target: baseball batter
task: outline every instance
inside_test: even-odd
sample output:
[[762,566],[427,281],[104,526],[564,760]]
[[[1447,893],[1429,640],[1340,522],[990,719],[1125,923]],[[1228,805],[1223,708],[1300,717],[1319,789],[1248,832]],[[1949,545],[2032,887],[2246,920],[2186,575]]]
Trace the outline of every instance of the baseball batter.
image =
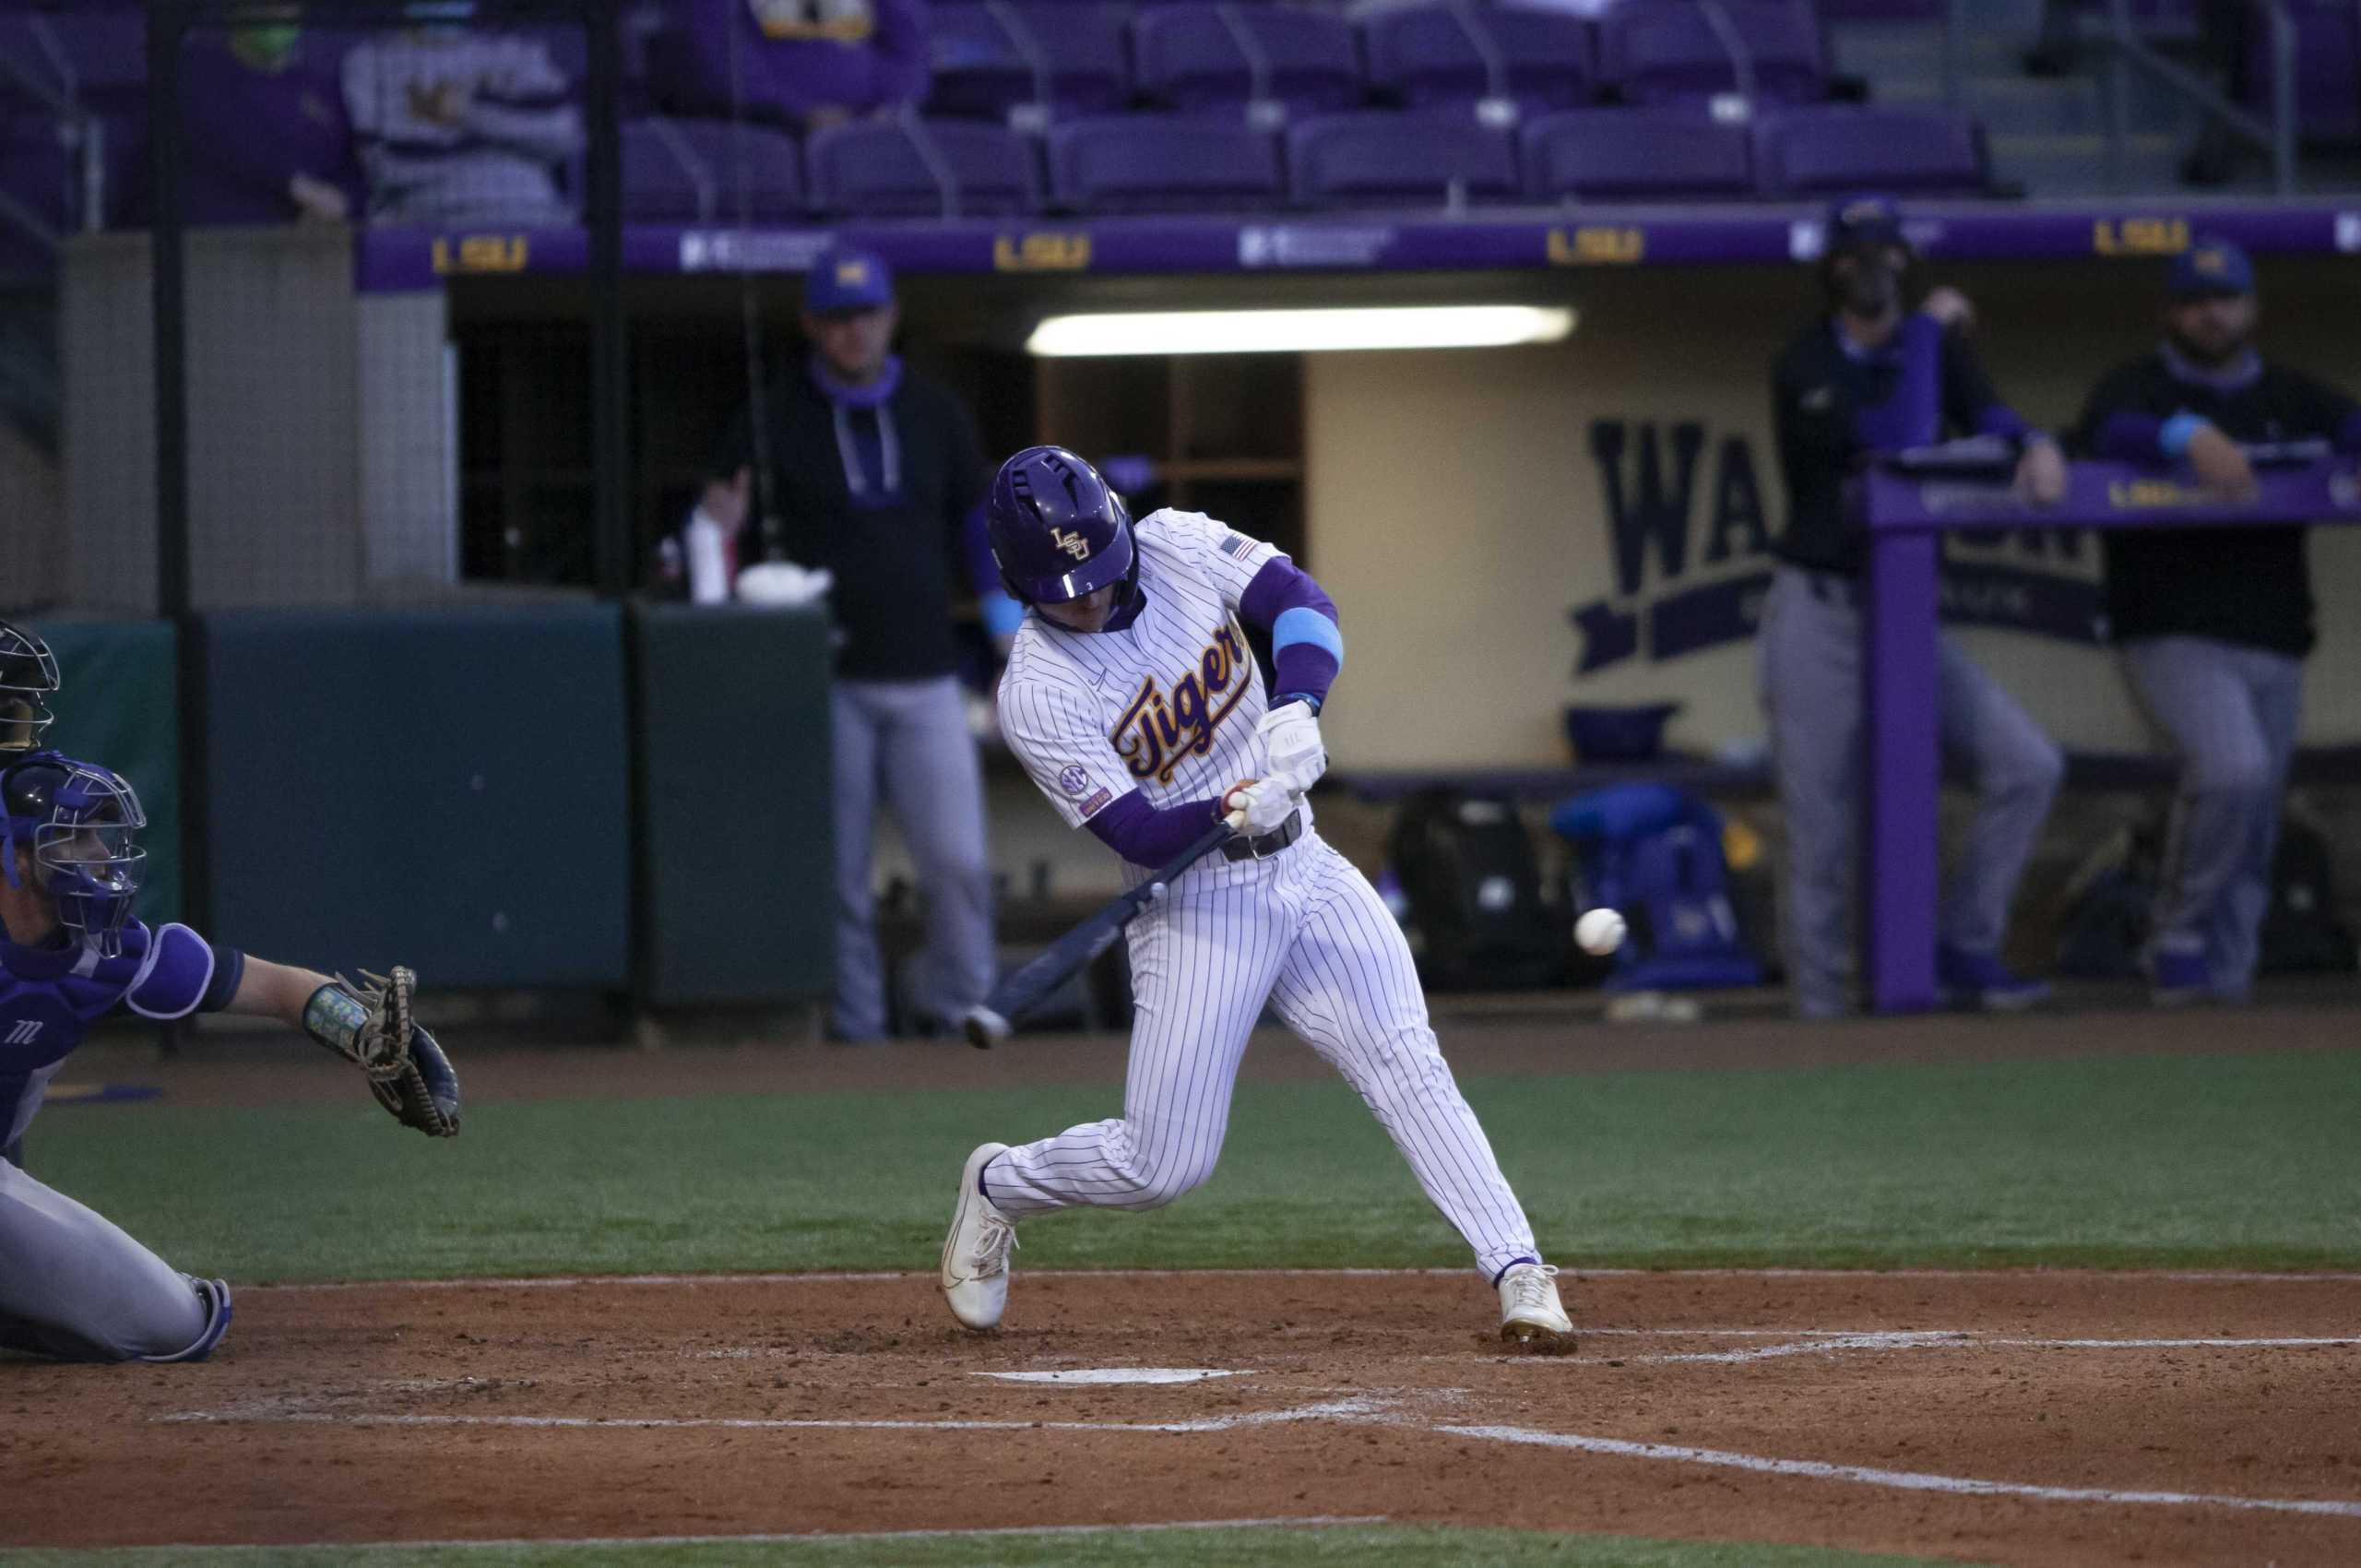
[[[208,942],[181,923],[151,928],[130,916],[147,857],[136,837],[146,820],[130,784],[107,767],[37,750],[0,769],[0,1146],[14,1143],[35,1116],[50,1081],[95,1020],[120,1008],[156,1020],[215,1011],[279,1017],[370,1071],[373,1091],[401,1122],[435,1136],[457,1134],[459,1087],[433,1039],[409,1022],[406,970],[385,989],[353,988],[305,969],[273,964]],[[231,1321],[228,1284],[183,1274],[107,1219],[11,1164],[0,1163],[0,1348],[73,1360],[200,1361],[212,1352]]]
[[[1093,466],[1063,448],[1037,445],[1007,460],[988,500],[991,549],[1011,593],[1027,607],[1000,690],[1001,721],[1013,751],[1068,824],[1086,826],[1122,858],[1134,884],[1224,819],[1237,835],[1172,885],[1128,930],[1136,1010],[1122,1114],[1016,1147],[987,1142],[968,1158],[942,1259],[942,1287],[962,1324],[990,1330],[1003,1315],[1016,1222],[1074,1205],[1145,1210],[1169,1203],[1211,1177],[1226,1130],[1233,1085],[1249,1036],[1266,1003],[1355,1087],[1407,1160],[1427,1196],[1462,1233],[1501,1300],[1503,1339],[1571,1345],[1572,1329],[1525,1215],[1436,1043],[1406,944],[1372,886],[1314,831],[1305,792],[1326,767],[1316,718],[1344,656],[1334,604],[1278,550],[1198,514],[1160,510],[1136,524]],[[1270,632],[1277,695],[1269,706],[1245,635],[1248,624]]]

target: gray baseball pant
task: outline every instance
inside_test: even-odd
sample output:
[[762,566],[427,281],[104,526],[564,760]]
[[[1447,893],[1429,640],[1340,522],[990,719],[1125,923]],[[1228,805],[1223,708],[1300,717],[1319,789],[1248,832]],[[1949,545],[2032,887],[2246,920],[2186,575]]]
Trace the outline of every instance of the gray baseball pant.
[[2138,702],[2181,762],[2180,778],[2167,834],[2152,923],[2151,946],[2203,947],[2213,990],[2225,999],[2242,1000],[2250,991],[2259,956],[2259,932],[2268,908],[2282,800],[2300,726],[2303,669],[2298,659],[2194,636],[2127,641],[2119,650],[2122,668]]
[[208,1326],[208,1313],[189,1276],[181,1274],[111,1221],[12,1165],[0,1163],[0,1347],[72,1360],[120,1361],[144,1356],[169,1357],[196,1344]]
[[[1861,586],[1852,579],[1782,564],[1775,572],[1762,608],[1758,641],[1758,672],[1787,834],[1787,870],[1782,899],[1782,943],[1794,1005],[1805,1017],[1834,1016],[1851,1011],[1857,837],[1863,808]],[[1967,764],[1980,796],[1977,814],[1940,910],[1940,941],[1966,954],[1998,954],[2016,888],[2063,776],[2062,754],[2034,719],[1946,635],[1941,638],[1939,700],[1942,747]]]
[[948,1021],[984,999],[996,977],[991,865],[988,859],[980,764],[955,677],[917,681],[838,681],[831,691],[837,914],[836,1031],[848,1040],[877,1038],[886,1031],[885,983],[876,934],[872,847],[880,796],[892,808],[914,860],[926,906],[928,949],[916,1003],[922,1014]]

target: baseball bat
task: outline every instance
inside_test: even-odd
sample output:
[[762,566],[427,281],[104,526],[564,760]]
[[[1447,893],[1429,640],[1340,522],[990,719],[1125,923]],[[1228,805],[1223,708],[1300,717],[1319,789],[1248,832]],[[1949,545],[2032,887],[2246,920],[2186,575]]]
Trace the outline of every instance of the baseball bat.
[[1105,950],[1130,921],[1169,884],[1233,835],[1227,821],[1217,821],[1178,856],[1145,880],[1098,909],[1038,956],[999,983],[982,1004],[969,1009],[961,1021],[967,1039],[978,1049],[990,1050],[1013,1033],[1013,1020],[1038,1003]]

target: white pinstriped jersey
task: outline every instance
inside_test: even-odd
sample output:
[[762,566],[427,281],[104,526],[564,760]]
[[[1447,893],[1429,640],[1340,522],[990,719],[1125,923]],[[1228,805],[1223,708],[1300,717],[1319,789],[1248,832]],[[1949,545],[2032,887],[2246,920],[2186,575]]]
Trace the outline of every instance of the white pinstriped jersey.
[[1133,532],[1144,609],[1121,631],[1075,633],[1036,614],[1026,616],[1015,638],[1000,690],[1000,719],[1009,746],[1069,826],[1080,826],[1134,788],[1154,806],[1169,806],[1217,795],[1232,784],[1263,776],[1268,760],[1257,729],[1266,710],[1266,695],[1237,612],[1241,595],[1264,565],[1281,553],[1274,545],[1238,533],[1203,514],[1162,509],[1138,521]]
[[[1465,1238],[1488,1279],[1519,1260],[1538,1260],[1530,1226],[1437,1047],[1406,942],[1369,882],[1311,828],[1305,801],[1306,832],[1265,859],[1201,861],[1126,928],[1135,1016],[1122,1115],[1005,1150],[979,1173],[983,1193],[1013,1219],[1078,1205],[1143,1210],[1166,1203],[1210,1178],[1228,1125],[1231,1091],[1249,1038],[1267,1004],[1354,1085],[1410,1165],[1426,1194]],[[1001,688],[1000,720],[1013,750],[1065,821],[1078,826],[1135,788],[1157,807],[1205,799],[1266,770],[1264,686],[1237,616],[1241,595],[1277,551],[1200,514],[1160,510],[1134,528],[1144,608],[1123,631],[1074,634],[1029,613],[1019,631]],[[1134,885],[1153,873],[1126,864]]]

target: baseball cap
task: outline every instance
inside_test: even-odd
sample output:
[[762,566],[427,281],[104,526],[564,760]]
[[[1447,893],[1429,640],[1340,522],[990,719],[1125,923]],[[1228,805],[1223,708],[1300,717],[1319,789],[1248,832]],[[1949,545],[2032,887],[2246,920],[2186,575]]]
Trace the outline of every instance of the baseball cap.
[[1866,194],[1844,197],[1831,207],[1826,222],[1825,250],[1831,254],[1858,246],[1907,244],[1898,207],[1889,196]]
[[805,282],[804,307],[816,315],[872,310],[890,304],[894,297],[891,273],[883,258],[871,252],[848,247],[835,247],[822,254],[811,267]]
[[2166,291],[2171,299],[2183,301],[2214,296],[2248,294],[2255,291],[2252,261],[2237,244],[2218,237],[2201,236],[2174,258],[2168,270]]

